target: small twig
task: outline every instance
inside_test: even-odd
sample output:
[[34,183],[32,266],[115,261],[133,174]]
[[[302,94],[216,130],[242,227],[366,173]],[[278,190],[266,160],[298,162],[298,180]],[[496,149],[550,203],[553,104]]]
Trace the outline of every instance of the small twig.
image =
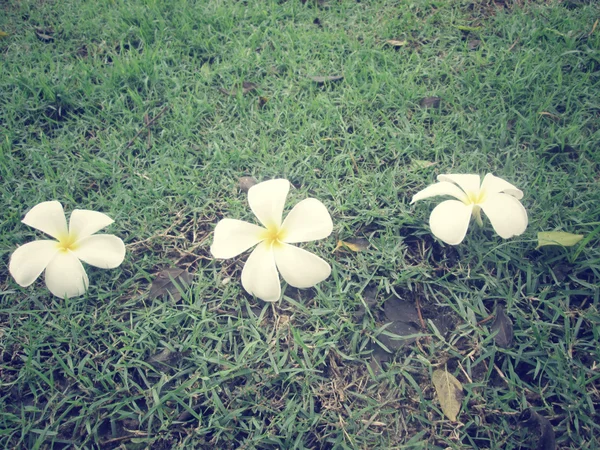
[[147,129],[165,113],[170,107],[169,105],[166,105],[157,115],[146,123],[143,128],[138,131],[134,138],[129,141],[125,148],[127,149],[127,148],[131,147],[137,138],[143,133],[145,129]]
[[509,47],[508,52],[512,51],[517,44],[519,42],[520,38],[517,38],[511,46]]
[[416,307],[420,323],[421,326],[424,331],[425,329],[426,331],[427,327],[423,318],[421,311],[420,303],[418,298],[415,299]]
[[152,146],[151,137],[151,131],[149,125],[149,118],[147,112],[144,116],[144,122],[146,126],[148,132],[147,141],[147,147],[148,151]]

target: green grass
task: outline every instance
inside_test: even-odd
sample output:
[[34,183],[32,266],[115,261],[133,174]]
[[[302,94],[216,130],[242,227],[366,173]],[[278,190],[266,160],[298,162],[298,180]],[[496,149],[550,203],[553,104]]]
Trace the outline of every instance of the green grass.
[[[561,230],[588,235],[600,225],[600,29],[593,29],[600,10],[593,2],[505,2],[432,0],[302,1],[22,1],[10,0],[0,3],[0,29],[10,35],[0,40],[0,255],[0,446],[4,448],[153,448],[293,448],[534,449],[536,437],[519,424],[519,413],[530,406],[551,421],[560,449],[600,448],[600,312],[600,252],[596,236],[573,261],[574,249],[535,248],[537,231]],[[332,276],[312,290],[287,289],[282,301],[272,306],[245,294],[239,280],[244,259],[214,261],[208,252],[213,227],[222,216],[254,220],[237,180],[247,174],[263,180],[284,176],[295,185],[287,205],[311,195],[324,202],[334,218],[334,236],[306,247],[331,262]],[[84,297],[62,300],[51,296],[40,281],[21,289],[8,274],[9,257],[16,247],[41,235],[19,221],[31,206],[50,199],[60,200],[67,212],[77,208],[100,210],[116,220],[107,231],[123,238],[129,248],[126,260],[117,270],[87,269],[92,286]],[[463,244],[452,248],[433,240],[426,222],[436,200],[409,205],[412,195],[435,180],[437,173],[493,173],[522,188],[531,223],[525,235],[503,242],[490,227],[471,227]],[[380,307],[392,292],[420,305],[428,327],[416,342],[401,348],[379,374],[369,366],[371,346],[383,326]],[[430,380],[433,369],[446,367],[463,383],[465,395],[458,425],[444,418]],[[148,297],[150,283],[161,269],[177,265],[195,272],[194,283],[179,302]],[[515,342],[508,350],[496,347],[487,320],[496,304],[503,305],[514,322]],[[371,247],[362,253],[332,253],[337,240],[356,236],[368,238]],[[377,290],[377,304],[359,320],[355,314],[372,288]],[[344,75],[340,82],[316,85],[310,75]],[[440,108],[421,108],[422,98],[441,97]],[[257,89],[244,95],[239,87],[243,81],[257,84]],[[387,39],[407,40],[402,48],[385,45]],[[446,332],[438,330],[441,318],[451,325]],[[240,91],[228,97],[218,89]]]

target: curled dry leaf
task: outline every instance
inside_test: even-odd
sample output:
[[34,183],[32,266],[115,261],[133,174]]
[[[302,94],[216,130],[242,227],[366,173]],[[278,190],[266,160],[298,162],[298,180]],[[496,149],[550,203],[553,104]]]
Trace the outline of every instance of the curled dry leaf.
[[339,81],[343,79],[343,76],[309,76],[310,79],[318,84],[323,84],[327,82],[332,82]]
[[432,375],[432,380],[443,412],[451,421],[455,422],[460,411],[463,395],[463,388],[461,383],[451,374],[445,370],[435,370]]
[[492,331],[496,333],[494,337],[494,341],[499,347],[506,348],[510,347],[512,345],[514,336],[513,329],[513,324],[510,318],[506,314],[504,310],[501,306],[497,306],[494,320],[490,327]]
[[238,184],[239,182],[239,187],[242,191],[247,193],[249,189],[253,186],[259,182],[253,177],[251,176],[245,176],[240,178],[239,177]]
[[190,285],[193,278],[193,275],[184,269],[178,268],[171,268],[163,270],[159,273],[153,282],[150,291],[149,296],[153,299],[158,297],[171,295],[174,301],[180,300],[182,296],[181,291],[185,290]]
[[560,246],[567,247],[573,246],[583,239],[584,235],[574,234],[566,232],[556,231],[558,232],[538,232],[538,244],[536,248],[538,249],[541,247],[551,245],[556,245]]
[[524,426],[530,429],[535,434],[536,444],[535,450],[555,450],[556,448],[555,433],[552,426],[549,421],[534,410],[530,408],[528,408],[521,413],[519,417],[519,422]]
[[401,47],[406,45],[408,41],[404,40],[396,40],[392,39],[390,40],[386,40],[386,43],[391,46],[396,47]]
[[47,43],[51,42],[54,40],[53,33],[54,33],[53,29],[49,28],[47,29],[35,29],[36,37],[41,41]]

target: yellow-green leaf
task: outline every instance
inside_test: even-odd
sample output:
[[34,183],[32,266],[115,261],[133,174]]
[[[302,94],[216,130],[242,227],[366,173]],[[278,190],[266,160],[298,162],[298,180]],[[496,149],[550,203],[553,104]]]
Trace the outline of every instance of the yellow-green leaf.
[[9,34],[0,30],[0,39],[4,38],[9,36]]
[[551,231],[553,232],[538,232],[538,244],[537,248],[544,246],[553,245],[557,245],[567,247],[573,246],[583,239],[584,235],[574,234],[566,232],[556,231],[557,232]]
[[463,395],[463,388],[461,383],[451,374],[445,370],[435,370],[432,375],[432,379],[443,413],[452,421],[456,421],[458,415],[460,411],[461,403]]
[[369,244],[368,240],[363,238],[350,238],[346,240],[338,240],[337,244],[333,252],[335,252],[341,249],[346,248],[354,252],[358,252],[366,250],[368,248]]

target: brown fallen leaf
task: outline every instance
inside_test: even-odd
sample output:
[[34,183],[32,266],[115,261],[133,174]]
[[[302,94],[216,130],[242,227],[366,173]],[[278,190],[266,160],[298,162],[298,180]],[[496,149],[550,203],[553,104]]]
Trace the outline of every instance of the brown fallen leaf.
[[247,193],[249,189],[253,186],[259,182],[253,177],[251,176],[245,176],[238,179],[239,186],[242,191]]
[[443,412],[451,421],[455,422],[460,411],[463,394],[463,388],[461,383],[451,374],[445,370],[435,370],[432,375],[432,380]]
[[423,108],[440,108],[441,104],[441,98],[439,97],[425,97],[427,98],[423,98],[420,102],[420,106]]
[[407,41],[405,40],[401,40],[403,41],[391,39],[390,40],[386,40],[386,43],[391,46],[394,47],[401,47],[406,45],[407,43]]
[[180,300],[182,296],[180,290],[186,290],[193,278],[193,274],[187,272],[187,270],[179,268],[168,268],[160,272],[156,277],[152,284],[149,295],[153,299],[163,296],[167,296],[171,295],[174,301]]
[[475,40],[470,40],[467,45],[469,50],[474,50],[476,49],[480,46],[481,42],[480,40],[474,39]]
[[249,82],[244,81],[242,84],[242,92],[244,95],[248,93],[257,89],[258,87],[255,83]]
[[327,82],[334,82],[339,81],[343,79],[343,76],[309,76],[310,79],[318,84],[323,84]]
[[350,238],[346,240],[338,240],[337,244],[333,251],[334,252],[338,251],[342,249],[346,248],[354,252],[358,252],[366,250],[369,246],[369,241],[364,238]]
[[493,333],[495,332],[494,340],[497,346],[504,348],[508,348],[512,345],[514,336],[513,329],[513,324],[510,318],[506,314],[504,310],[501,306],[497,306],[494,320],[490,327]]

